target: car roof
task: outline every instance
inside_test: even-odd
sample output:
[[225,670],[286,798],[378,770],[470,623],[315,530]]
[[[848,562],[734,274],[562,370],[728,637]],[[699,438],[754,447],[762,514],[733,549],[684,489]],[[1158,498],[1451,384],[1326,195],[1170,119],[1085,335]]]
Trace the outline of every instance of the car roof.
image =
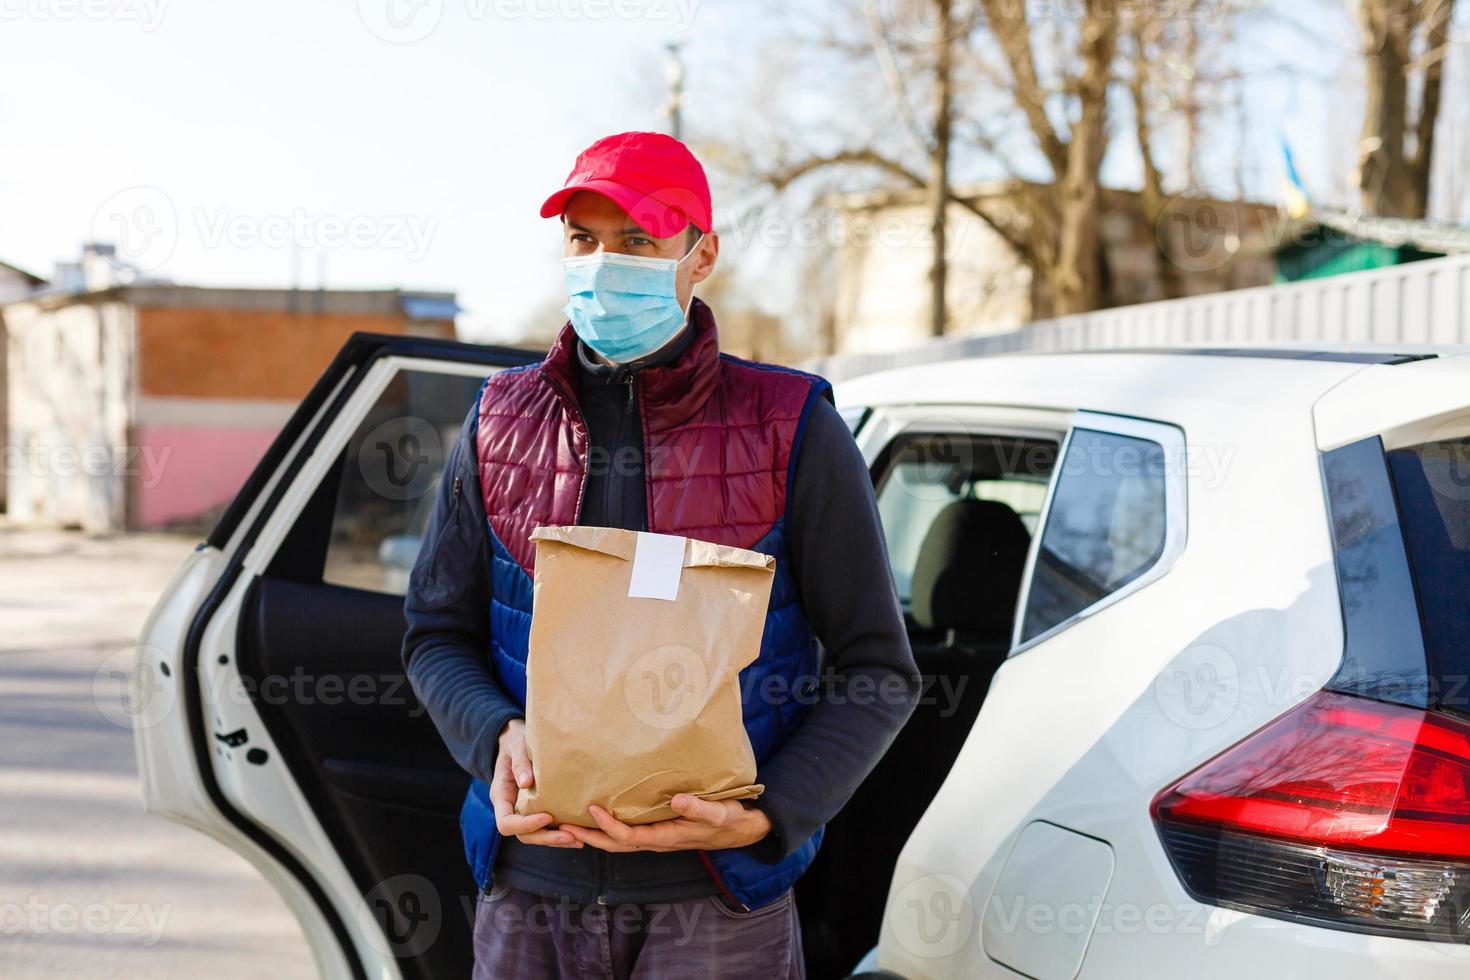
[[927,404],[986,404],[1101,411],[1168,419],[1192,415],[1218,405],[1306,412],[1325,393],[1348,378],[1365,371],[1413,371],[1416,366],[1470,356],[1470,349],[1451,347],[1342,346],[1275,345],[1269,346],[1124,349],[1077,352],[1017,353],[920,364],[852,378],[834,386],[839,407]]

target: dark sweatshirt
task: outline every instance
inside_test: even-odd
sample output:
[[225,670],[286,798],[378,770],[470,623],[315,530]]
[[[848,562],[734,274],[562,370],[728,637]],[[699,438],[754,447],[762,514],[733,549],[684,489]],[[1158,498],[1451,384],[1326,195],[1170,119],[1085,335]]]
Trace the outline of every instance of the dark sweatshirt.
[[[845,422],[824,398],[811,411],[789,490],[789,556],[805,614],[823,649],[820,695],[803,723],[759,770],[756,779],[767,787],[756,804],[771,818],[772,834],[747,848],[754,857],[774,864],[837,813],[881,756],[913,710],[920,684],[894,588],[869,474]],[[408,677],[454,757],[472,776],[491,781],[502,727],[523,713],[500,686],[488,661],[488,534],[475,457],[476,408],[471,410],[449,459],[406,597],[403,657]],[[504,839],[495,865],[495,879],[531,892],[580,902],[641,903],[678,900],[716,892],[716,886],[696,851],[611,854],[597,850],[542,847]],[[646,531],[644,464],[641,421],[627,382],[634,368],[599,364],[578,344],[582,374],[577,398],[589,432],[589,461],[580,523]],[[678,359],[693,336],[688,328],[679,341],[656,358],[658,364]]]

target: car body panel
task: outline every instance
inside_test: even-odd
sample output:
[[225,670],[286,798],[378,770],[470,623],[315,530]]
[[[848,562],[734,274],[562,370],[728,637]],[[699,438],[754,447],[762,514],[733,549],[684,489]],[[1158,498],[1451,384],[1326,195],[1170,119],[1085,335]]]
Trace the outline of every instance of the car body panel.
[[1440,357],[1392,367],[1379,367],[1359,372],[1324,394],[1313,408],[1320,450],[1328,451],[1374,435],[1382,435],[1386,450],[1470,434],[1470,416],[1466,393],[1470,388],[1470,355]]
[[[1087,946],[1103,910],[1115,864],[1112,848],[1104,842],[1040,820],[1029,823],[1019,834],[999,874],[995,889],[981,916],[981,941],[987,955],[998,963],[1037,980],[1072,980],[1080,970]],[[1045,909],[1046,917],[1035,914]]]
[[[1460,949],[1322,930],[1203,906],[1185,894],[1154,831],[1148,805],[1164,786],[1313,694],[1332,676],[1342,658],[1343,633],[1312,407],[1325,396],[1352,389],[1354,380],[1408,370],[1454,378],[1461,370],[1427,362],[1390,367],[1343,363],[1123,354],[1010,357],[905,370],[839,386],[839,404],[884,408],[969,399],[1032,408],[1120,413],[1177,425],[1187,433],[1189,452],[1189,544],[1176,567],[1148,588],[1014,656],[1001,668],[950,777],[909,839],[893,881],[877,958],[880,967],[906,977],[1017,976],[985,954],[978,927],[1019,829],[1039,819],[1109,842],[1118,864],[1086,954],[1081,977],[1230,976],[1267,969],[1291,975],[1331,963],[1333,976],[1459,975],[1467,963]],[[945,930],[936,916],[951,906],[963,910]],[[1412,385],[1392,379],[1373,384],[1401,389]],[[1141,950],[1137,935],[1146,929],[1150,942]]]

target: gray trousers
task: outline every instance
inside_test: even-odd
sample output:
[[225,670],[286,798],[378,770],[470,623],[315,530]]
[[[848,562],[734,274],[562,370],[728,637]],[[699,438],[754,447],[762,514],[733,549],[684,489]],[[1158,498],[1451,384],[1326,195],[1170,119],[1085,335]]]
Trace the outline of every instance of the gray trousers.
[[663,980],[667,978],[712,977],[733,980],[805,980],[799,923],[792,893],[752,912],[737,912],[717,897],[644,905],[579,905],[534,895],[508,886],[497,886],[477,901],[474,929],[475,980],[570,978],[594,980]]

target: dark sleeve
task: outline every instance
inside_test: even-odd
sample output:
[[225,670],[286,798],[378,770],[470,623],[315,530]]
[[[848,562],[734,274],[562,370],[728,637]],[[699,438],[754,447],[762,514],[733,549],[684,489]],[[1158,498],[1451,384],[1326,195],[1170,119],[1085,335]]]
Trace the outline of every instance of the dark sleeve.
[[489,662],[489,544],[476,460],[475,435],[478,410],[478,397],[449,455],[405,597],[406,631],[401,652],[407,677],[456,761],[473,776],[489,782],[497,754],[499,733],[507,721],[524,714],[502,688]]
[[825,652],[817,699],[801,726],[757,773],[766,790],[756,804],[771,818],[773,833],[749,849],[753,855],[770,864],[780,860],[836,814],[883,755],[912,712],[920,692],[921,680],[912,654],[894,584],[869,471],[844,421],[827,399],[818,399],[812,409],[798,453],[789,507],[791,562],[806,616]]

